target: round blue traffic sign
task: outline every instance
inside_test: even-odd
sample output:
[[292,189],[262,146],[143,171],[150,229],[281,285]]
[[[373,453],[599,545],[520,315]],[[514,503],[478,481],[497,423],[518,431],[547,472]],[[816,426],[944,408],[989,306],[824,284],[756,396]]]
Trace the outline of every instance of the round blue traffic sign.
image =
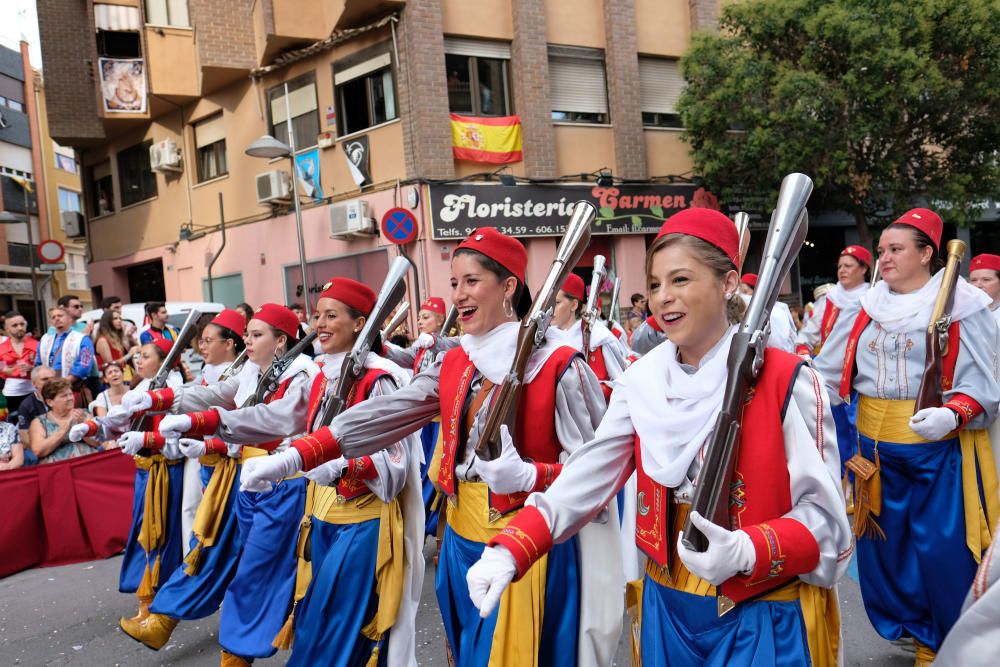
[[381,230],[384,237],[391,242],[398,245],[402,245],[412,242],[417,238],[419,227],[416,219],[412,212],[402,208],[391,208],[383,216],[381,222]]

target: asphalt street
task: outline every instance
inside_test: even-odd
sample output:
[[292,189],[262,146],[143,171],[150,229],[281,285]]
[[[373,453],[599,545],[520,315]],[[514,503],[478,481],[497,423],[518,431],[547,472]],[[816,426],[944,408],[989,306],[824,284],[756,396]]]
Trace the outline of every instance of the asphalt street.
[[[27,571],[0,580],[0,666],[93,666],[150,667],[176,665],[197,667],[218,665],[217,627],[218,615],[195,622],[182,622],[166,646],[157,653],[133,641],[117,628],[119,616],[135,613],[134,597],[116,592],[120,556],[108,560]],[[845,640],[846,666],[907,667],[913,663],[913,655],[879,638],[870,626],[861,604],[854,566],[839,586]],[[433,590],[433,563],[429,560],[417,626],[417,660],[422,665],[446,665],[443,631]],[[255,661],[256,666],[284,665],[288,653],[280,652],[271,659]],[[619,647],[615,665],[629,665],[628,647],[624,640]],[[429,556],[433,550],[429,544],[426,552]]]

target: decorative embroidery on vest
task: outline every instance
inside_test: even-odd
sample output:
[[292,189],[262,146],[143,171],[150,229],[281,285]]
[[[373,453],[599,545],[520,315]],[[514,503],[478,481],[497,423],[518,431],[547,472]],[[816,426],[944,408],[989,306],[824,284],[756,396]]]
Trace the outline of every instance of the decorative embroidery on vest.
[[448,496],[454,496],[455,490],[454,474],[455,470],[455,460],[459,439],[459,424],[461,417],[461,408],[466,396],[475,368],[471,361],[466,366],[460,379],[448,420],[438,483]]

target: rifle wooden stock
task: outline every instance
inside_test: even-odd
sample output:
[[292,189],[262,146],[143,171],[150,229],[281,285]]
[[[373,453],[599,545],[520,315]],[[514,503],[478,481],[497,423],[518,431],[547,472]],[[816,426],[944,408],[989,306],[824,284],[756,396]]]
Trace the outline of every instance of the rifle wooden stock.
[[947,246],[947,258],[941,285],[937,294],[929,323],[926,332],[926,343],[927,351],[924,370],[914,409],[914,414],[922,409],[941,406],[943,402],[941,387],[943,355],[947,352],[948,330],[952,321],[951,316],[959,274],[959,268],[967,246],[963,241],[956,239],[949,242]]
[[484,460],[493,460],[499,456],[501,451],[500,426],[514,419],[527,364],[534,349],[543,342],[545,333],[548,328],[557,291],[561,288],[571,270],[578,262],[590,241],[590,227],[598,212],[592,203],[578,200],[575,204],[571,218],[542,287],[535,296],[531,310],[521,323],[515,355],[510,371],[497,391],[476,448],[477,455]]

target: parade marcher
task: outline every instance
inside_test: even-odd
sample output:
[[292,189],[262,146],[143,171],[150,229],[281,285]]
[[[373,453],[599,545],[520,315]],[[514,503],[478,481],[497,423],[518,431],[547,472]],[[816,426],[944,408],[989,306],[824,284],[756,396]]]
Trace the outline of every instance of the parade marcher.
[[[837,451],[823,389],[814,372],[797,356],[770,349],[744,412],[736,464],[737,493],[729,506],[733,530],[717,526],[694,513],[691,519],[710,541],[704,553],[689,550],[679,540],[727,383],[729,349],[743,308],[737,295],[739,239],[732,221],[714,210],[686,209],[667,220],[647,254],[649,304],[669,339],[636,362],[617,380],[609,409],[593,439],[575,451],[549,490],[530,496],[520,515],[494,538],[467,576],[475,606],[487,615],[510,583],[588,522],[635,470],[639,477],[635,540],[649,557],[641,595],[640,658],[645,665],[836,665],[839,625],[836,596],[830,589],[846,570],[852,546],[839,483]],[[718,611],[725,598],[738,604],[721,619]]]
[[996,322],[1000,325],[1000,255],[990,254],[981,254],[972,258],[970,264],[969,283],[981,289],[990,297],[991,301],[989,308]]
[[[790,352],[794,352],[796,348],[795,337],[797,332],[792,314],[787,304],[776,300],[770,315],[771,330],[768,340],[768,346]],[[747,304],[754,291],[758,278],[757,274],[748,273],[741,276],[740,293]]]
[[[293,610],[294,638],[289,665],[363,666],[370,664],[415,664],[414,620],[419,598],[413,591],[413,580],[423,580],[423,509],[416,458],[418,454],[415,436],[408,436],[381,452],[357,458],[339,457],[305,474],[311,481],[301,542],[308,541],[311,573],[300,565],[297,587],[302,597]],[[328,398],[338,387],[343,364],[376,304],[376,295],[368,286],[350,279],[337,277],[325,285],[317,303],[317,330],[323,351],[322,374],[314,380],[307,414],[298,417],[295,429],[311,431],[318,427]],[[350,393],[349,405],[358,405],[373,396],[387,395],[410,380],[406,370],[371,352],[364,361],[366,370]]]
[[[437,595],[455,664],[461,667],[488,665],[610,664],[616,649],[623,609],[621,568],[613,565],[620,554],[615,539],[603,540],[604,551],[585,555],[602,564],[588,569],[574,539],[560,545],[506,597],[497,611],[482,619],[469,600],[465,574],[486,543],[519,514],[526,492],[545,489],[559,473],[563,457],[590,437],[604,410],[604,400],[595,377],[577,351],[549,340],[536,349],[529,360],[513,430],[501,429],[503,446],[500,458],[487,462],[474,454],[497,388],[511,368],[520,325],[517,319],[527,314],[531,301],[523,286],[528,255],[520,242],[491,228],[478,228],[456,248],[451,260],[452,294],[464,331],[460,347],[448,351],[441,362],[415,377],[411,384],[387,396],[376,396],[340,414],[330,425],[297,442],[277,460],[248,464],[243,473],[243,485],[280,477],[295,469],[312,469],[328,460],[369,454],[387,447],[440,415],[444,430],[440,461],[435,466],[437,483],[446,496],[445,528],[436,579]],[[604,515],[595,528],[618,527]]]
[[[128,431],[118,439],[123,454],[134,456],[136,467],[132,522],[120,571],[119,592],[134,593],[138,600],[138,613],[130,619],[136,623],[149,616],[149,606],[159,586],[179,565],[183,556],[182,511],[184,458],[175,442],[168,443],[151,432]],[[171,349],[172,341],[161,340],[140,346],[137,373],[142,380],[122,399],[124,405],[130,394],[144,393]],[[178,371],[170,371],[167,382],[168,386],[180,386],[182,379]],[[130,620],[122,617],[120,625]]]
[[[299,320],[290,310],[278,304],[263,304],[246,326],[247,362],[236,376],[213,386],[192,386],[149,394],[125,406],[130,410],[170,410],[158,426],[162,436],[214,436],[228,443],[246,443],[241,447],[225,448],[229,456],[239,457],[244,467],[253,457],[269,458],[287,446],[275,424],[291,421],[293,415],[305,411],[312,379],[319,370],[309,357],[299,354],[279,377],[276,391],[266,391],[263,402],[238,411],[257,391],[260,374],[293,346]],[[296,570],[295,539],[305,504],[306,478],[292,474],[266,493],[239,492],[236,502],[236,514],[243,545],[237,569],[223,596],[219,630],[222,666],[248,665],[253,659],[269,657],[277,651],[271,642],[282,626],[292,603]]]
[[943,222],[934,211],[918,208],[907,212],[884,230],[877,245],[882,279],[860,299],[861,310],[853,320],[839,318],[829,340],[848,331],[845,356],[837,361],[822,354],[815,361],[832,394],[846,401],[852,389],[859,394],[857,463],[848,466],[858,474],[855,484],[855,524],[861,592],[868,616],[877,632],[890,641],[911,636],[916,644],[917,665],[928,665],[958,615],[1000,511],[996,472],[988,436],[983,429],[996,415],[1000,392],[996,374],[1000,334],[988,311],[989,297],[959,278],[956,286],[947,345],[941,367],[942,407],[925,408],[914,414],[915,400],[922,383],[927,355],[926,332],[943,278],[938,254]]
[[622,347],[617,337],[601,322],[595,321],[590,331],[589,350],[583,352],[583,324],[581,318],[587,303],[583,278],[571,273],[556,296],[552,319],[552,325],[562,331],[561,342],[576,349],[586,356],[588,365],[602,384],[602,390],[607,400],[611,394],[610,381],[617,379],[622,373],[627,365],[626,358],[628,351]]
[[[205,490],[194,517],[188,554],[178,568],[163,575],[164,581],[150,607],[150,615],[142,620],[122,619],[121,626],[125,633],[153,649],[158,649],[165,645],[179,620],[194,620],[206,617],[218,610],[228,586],[236,572],[243,539],[234,512],[237,501],[239,469],[238,448],[234,449],[237,458],[229,458],[229,449],[217,439],[201,442],[185,439],[179,443],[187,460],[201,461],[198,481]],[[220,376],[244,348],[242,336],[247,322],[239,312],[226,309],[202,330],[200,351],[205,361],[206,370],[199,385],[205,388],[216,385]],[[176,390],[190,404],[200,392],[198,387],[184,387]],[[254,383],[254,373],[248,373],[247,383]],[[238,387],[239,381],[234,379],[231,384]]]

